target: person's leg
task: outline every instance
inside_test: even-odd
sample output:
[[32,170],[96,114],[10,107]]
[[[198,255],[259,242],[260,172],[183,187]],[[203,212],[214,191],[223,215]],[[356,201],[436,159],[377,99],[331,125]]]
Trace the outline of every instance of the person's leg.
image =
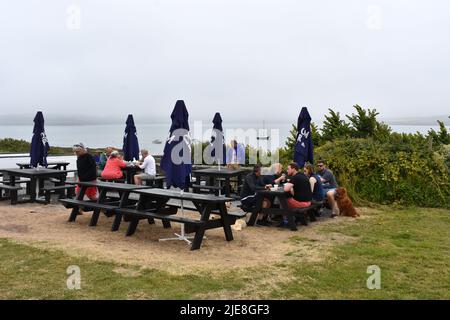
[[[262,203],[262,207],[263,209],[268,208],[272,207],[271,206],[271,203],[269,199],[268,198],[264,198]],[[261,220],[267,220],[267,215],[262,213],[261,213],[258,215],[258,219]]]
[[134,182],[136,185],[140,185],[142,184],[142,180],[140,175],[135,175],[134,178]]
[[331,207],[333,217],[338,215],[339,214],[339,210],[337,207],[336,201],[335,198],[335,191],[336,190],[332,189],[328,191],[327,190],[326,196],[327,194],[327,199]]

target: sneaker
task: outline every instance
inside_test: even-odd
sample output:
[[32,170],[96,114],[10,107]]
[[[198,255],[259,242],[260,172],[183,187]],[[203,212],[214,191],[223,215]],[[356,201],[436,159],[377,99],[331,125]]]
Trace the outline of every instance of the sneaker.
[[289,227],[289,222],[287,220],[283,220],[276,226],[280,228],[285,228]]

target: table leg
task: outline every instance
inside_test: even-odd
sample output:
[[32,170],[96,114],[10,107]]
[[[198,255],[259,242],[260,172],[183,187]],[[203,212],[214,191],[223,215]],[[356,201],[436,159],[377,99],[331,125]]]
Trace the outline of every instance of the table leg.
[[[75,222],[77,216],[79,211],[79,206],[74,206],[69,217],[69,222]],[[87,188],[86,186],[82,186],[81,185],[79,194],[76,199],[79,200],[83,200]]]
[[[10,201],[11,205],[13,205],[17,204],[18,200],[18,191],[14,191],[12,190],[6,195],[10,197]],[[15,186],[15,176],[10,175],[10,184],[11,186]]]
[[[115,218],[112,226],[111,231],[116,231],[119,229],[122,219],[122,214],[121,214],[117,212],[115,214]],[[130,191],[123,191],[121,195],[121,199],[119,204],[119,208],[121,208],[125,207],[128,201]]]
[[233,240],[233,236],[231,228],[230,219],[230,218],[228,215],[225,203],[222,203],[220,206],[220,213],[222,221],[224,231],[225,235],[227,241],[231,241]]
[[40,178],[36,180],[38,180],[39,191],[38,189],[38,195],[39,197],[43,196],[43,192],[42,190],[44,187],[45,180],[44,178]]
[[[200,227],[199,227],[196,232],[192,243],[191,250],[195,250],[200,249],[201,244],[206,230],[204,225]],[[212,209],[211,205],[206,205],[203,210],[201,214],[201,220],[206,222],[209,220],[211,209]]]
[[255,207],[252,208],[251,215],[247,223],[248,226],[254,226],[261,210],[264,198],[261,194],[257,193],[256,198],[256,202]]
[[227,177],[225,179],[225,193],[226,197],[230,197],[231,191],[230,179],[231,178]]
[[[99,218],[100,213],[100,209],[94,209],[90,222],[89,226],[96,226]],[[106,198],[107,191],[104,187],[100,192],[99,197],[96,202],[100,204],[104,202]]]
[[30,180],[30,202],[35,202],[36,200],[36,190],[37,182],[35,177],[31,177]]
[[284,209],[286,212],[287,217],[289,226],[291,231],[296,231],[298,230],[296,224],[295,218],[293,214],[290,211],[289,213],[289,208],[287,200],[285,196],[278,196],[278,197],[280,204],[280,208]]

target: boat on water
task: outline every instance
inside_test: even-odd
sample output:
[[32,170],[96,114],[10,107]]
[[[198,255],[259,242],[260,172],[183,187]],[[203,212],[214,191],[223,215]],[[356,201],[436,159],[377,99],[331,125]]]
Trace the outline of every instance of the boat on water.
[[162,141],[160,139],[156,139],[151,142],[154,144],[162,144]]

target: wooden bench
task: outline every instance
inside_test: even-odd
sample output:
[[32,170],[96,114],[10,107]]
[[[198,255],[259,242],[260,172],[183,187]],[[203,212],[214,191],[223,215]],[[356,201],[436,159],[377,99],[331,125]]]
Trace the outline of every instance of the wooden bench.
[[205,222],[175,215],[177,214],[177,210],[172,210],[175,208],[166,207],[164,208],[156,209],[152,209],[144,211],[132,209],[122,208],[115,209],[116,213],[124,216],[124,220],[129,220],[130,222],[125,236],[130,236],[134,234],[136,230],[139,220],[147,219],[150,224],[154,223],[154,219],[158,219],[162,220],[164,228],[171,228],[170,222],[176,222],[185,224],[187,233],[195,232],[197,229],[205,224]]
[[125,178],[113,179],[105,179],[101,177],[99,177],[98,180],[106,182],[121,183],[125,183]]
[[[31,185],[31,180],[29,179],[25,179],[21,178],[15,180],[15,184],[16,186],[24,184],[26,185],[26,193],[28,194],[30,193]],[[0,182],[1,183],[8,185],[12,184],[10,180],[8,176],[8,178],[5,178],[1,181]]]
[[44,193],[45,200],[45,204],[46,204],[50,203],[51,199],[51,195],[53,191],[55,194],[57,190],[59,193],[59,199],[72,198],[75,196],[75,185],[58,185],[54,186],[46,186],[40,190]]
[[[299,222],[306,227],[308,224],[308,219],[312,222],[317,221],[316,214],[317,210],[323,206],[323,202],[313,202],[310,206],[303,208],[294,208],[290,209],[274,208],[261,209],[261,213],[267,213],[273,215],[286,215],[289,219],[293,218],[295,222]],[[246,207],[242,205],[238,205],[244,212],[251,213],[251,216],[247,224],[249,226],[254,226],[258,215],[258,212],[255,211],[255,207]],[[294,224],[290,224],[290,229],[293,231],[298,231]]]
[[160,175],[159,177],[158,175],[151,179],[149,177],[148,179],[144,178],[141,180],[146,183],[145,184],[145,185],[158,188],[163,188],[164,186],[164,182],[166,178],[164,175]]
[[[20,186],[13,186],[5,184],[0,183],[0,200],[5,200],[9,199],[11,200],[11,204],[13,205],[17,204],[18,200],[18,191],[22,189]],[[9,195],[4,197],[3,194],[3,190],[5,190],[9,191]]]
[[[115,213],[114,211],[118,205],[112,205],[111,203],[105,204],[98,203],[94,201],[86,201],[74,199],[60,199],[59,201],[67,208],[73,208],[77,207],[86,211],[95,211],[91,218],[89,226],[96,226],[99,216],[101,210],[105,210],[107,216],[111,216]],[[77,212],[74,211],[69,218],[69,222],[74,222],[76,218]]]
[[193,184],[192,187],[194,193],[202,193],[202,189],[203,191],[207,190],[207,193],[211,193],[209,192],[214,191],[215,195],[219,195],[219,191],[223,190],[223,187],[209,185]]

